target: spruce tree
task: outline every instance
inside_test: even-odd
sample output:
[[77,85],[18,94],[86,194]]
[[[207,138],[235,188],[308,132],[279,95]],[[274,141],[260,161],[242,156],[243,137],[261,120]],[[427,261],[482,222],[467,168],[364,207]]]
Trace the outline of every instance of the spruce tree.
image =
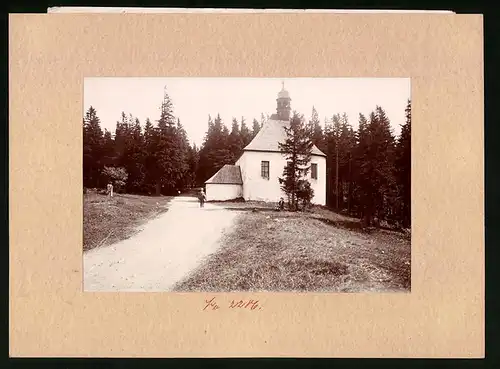
[[214,122],[214,145],[212,153],[212,157],[214,161],[214,173],[224,166],[226,164],[231,164],[231,159],[232,159],[228,143],[229,139],[229,131],[227,127],[222,120],[219,114],[218,114]]
[[391,128],[389,118],[382,107],[377,106],[376,113],[380,131],[375,137],[379,140],[379,144],[377,154],[377,174],[381,177],[380,186],[378,190],[377,217],[380,219],[393,220],[395,215],[394,210],[397,198],[397,183],[394,175],[395,157],[396,141]]
[[357,216],[362,214],[358,213],[364,209],[363,204],[367,201],[366,197],[368,192],[368,188],[370,184],[370,180],[369,176],[371,172],[369,159],[368,157],[368,153],[370,142],[370,137],[368,129],[368,122],[365,116],[360,113],[358,120],[358,129],[355,133],[356,135],[356,146],[353,155],[353,175],[355,184],[352,192],[353,204],[356,209]]
[[100,179],[101,173],[104,167],[102,160],[103,134],[100,124],[100,119],[98,118],[96,110],[91,106],[90,106],[83,121],[83,172],[84,174],[83,179],[84,187],[101,187],[104,185]]
[[252,139],[252,136],[250,131],[246,124],[244,117],[241,118],[240,131],[240,136],[244,147],[248,145]]
[[188,184],[190,180],[189,167],[190,169],[189,162],[190,147],[186,132],[178,117],[177,121],[177,125],[176,129],[178,142],[179,146],[180,166],[180,177],[177,184],[177,188],[181,189],[185,188]]
[[156,183],[156,194],[165,193],[173,193],[181,176],[181,167],[180,146],[176,130],[176,121],[173,112],[173,104],[168,94],[165,89],[163,102],[161,106],[161,114],[157,125],[155,137],[155,159],[157,162],[157,172],[155,177]]
[[339,205],[340,196],[338,187],[340,182],[339,173],[340,175],[340,145],[341,123],[341,118],[339,114],[335,114],[332,118],[331,121],[325,124],[325,134],[327,161],[326,165],[327,169],[327,203],[336,209],[338,209]]
[[128,131],[128,119],[125,113],[122,110],[121,116],[121,120],[116,122],[115,135],[115,143],[116,161],[117,159],[116,166],[123,166],[124,157],[126,149],[129,132]]
[[406,119],[405,123],[401,126],[401,132],[397,141],[396,152],[395,173],[396,173],[398,188],[398,201],[399,219],[401,222],[403,227],[408,228],[411,224],[411,102],[409,99],[405,111]]
[[[257,125],[259,126],[259,129],[262,128],[266,121],[267,120],[269,120],[269,116],[264,115],[264,113],[261,113],[261,115],[260,124],[258,121]],[[255,129],[254,130],[255,132]],[[258,130],[257,131],[258,133]]]
[[199,152],[195,143],[193,146],[189,146],[188,153],[188,164],[189,168],[188,173],[187,183],[186,183],[188,188],[192,188],[192,187],[196,186],[196,173],[198,172],[199,158]]
[[208,118],[207,130],[204,139],[203,143],[198,155],[198,166],[196,176],[196,181],[198,185],[202,185],[213,173],[213,162],[211,161],[210,154],[213,148],[214,134],[215,129],[213,120],[210,114]]
[[251,135],[252,139],[256,136],[259,131],[261,126],[257,120],[258,119],[254,119],[252,125],[252,133]]
[[231,162],[233,163],[241,156],[243,146],[243,142],[239,132],[239,126],[236,118],[233,118],[231,132],[228,139],[228,145],[230,153],[231,158]]
[[294,112],[289,126],[285,127],[286,141],[278,143],[280,151],[285,157],[287,163],[283,171],[283,177],[279,179],[282,189],[288,197],[289,208],[294,211],[298,209],[298,194],[302,195],[306,201],[311,199],[313,195],[312,189],[309,182],[305,178],[309,171],[310,167],[311,153],[313,144],[308,130],[304,122],[303,117]]
[[314,145],[320,149],[322,151],[326,151],[325,143],[324,141],[323,130],[321,126],[318,114],[314,106],[313,106],[312,110],[311,119],[309,122],[309,129],[311,133],[311,137]]
[[209,116],[209,126],[199,157],[200,157],[198,175],[198,182],[202,183],[212,176],[221,168],[226,164],[232,164],[232,156],[231,149],[229,145],[230,139],[230,134],[228,129],[224,124],[219,114],[218,114],[213,122]]
[[153,194],[156,190],[156,184],[159,171],[155,156],[156,148],[156,135],[155,128],[148,117],[147,117],[144,129],[144,138],[143,142],[144,146],[144,158],[145,176],[144,180],[143,191],[148,194]]
[[354,131],[352,127],[349,123],[347,114],[343,113],[340,119],[339,153],[339,180],[340,184],[339,189],[340,195],[339,200],[342,209],[346,209],[349,213],[351,209],[352,179],[353,179],[352,170],[352,157],[356,144]]
[[142,142],[142,134],[140,124],[130,113],[127,117],[123,111],[121,122],[117,122],[117,128],[115,140],[118,154],[117,157],[116,166],[124,169],[127,174],[127,180],[123,188],[124,191],[129,192],[140,192],[142,185],[144,173],[143,167],[143,158],[142,151],[143,147]]
[[114,140],[112,136],[111,132],[106,129],[104,131],[102,151],[102,160],[103,166],[114,166],[115,164],[115,147]]
[[366,128],[365,147],[360,147],[361,151],[358,158],[360,163],[359,174],[359,181],[361,185],[361,200],[363,207],[364,220],[366,225],[370,225],[375,217],[379,219],[386,219],[392,216],[392,209],[394,205],[396,191],[394,172],[394,139],[391,129],[389,120],[384,110],[378,105],[375,110],[370,114],[370,118]]

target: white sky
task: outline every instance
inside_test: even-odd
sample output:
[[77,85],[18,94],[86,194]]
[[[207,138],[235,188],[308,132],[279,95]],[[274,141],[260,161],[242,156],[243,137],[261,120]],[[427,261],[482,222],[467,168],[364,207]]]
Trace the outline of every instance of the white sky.
[[181,120],[190,141],[199,147],[202,143],[207,127],[209,113],[213,118],[219,113],[223,121],[230,130],[233,116],[237,118],[239,123],[243,115],[250,129],[254,117],[259,121],[261,113],[270,115],[276,112],[276,99],[283,80],[291,98],[291,107],[309,119],[314,104],[323,126],[325,117],[331,118],[336,113],[347,113],[350,122],[356,130],[358,123],[358,116],[360,112],[368,116],[378,104],[385,110],[391,122],[394,134],[400,135],[400,124],[404,124],[406,103],[410,96],[410,78],[219,78],[196,78],[110,77],[100,78],[85,78],[84,87],[84,113],[92,105],[101,121],[101,127],[109,130],[114,133],[116,122],[120,120],[122,111],[138,118],[143,126],[148,116],[153,123],[158,119],[165,85],[174,107],[174,114]]

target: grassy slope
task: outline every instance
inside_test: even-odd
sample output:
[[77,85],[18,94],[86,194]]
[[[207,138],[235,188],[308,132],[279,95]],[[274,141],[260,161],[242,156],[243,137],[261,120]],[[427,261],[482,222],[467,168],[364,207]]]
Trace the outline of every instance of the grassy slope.
[[[176,291],[328,291],[349,292],[372,291],[410,291],[410,240],[408,236],[394,232],[378,230],[367,233],[360,229],[359,221],[336,214],[324,209],[316,209],[311,213],[294,213],[266,211],[262,208],[257,212],[243,211],[234,230],[223,238],[223,245],[218,252],[209,256],[204,263],[187,278],[176,286]],[[225,206],[232,209],[247,210],[260,204],[233,204]]]
[[84,232],[83,249],[86,250],[111,244],[122,240],[128,238],[137,232],[140,225],[168,210],[166,206],[172,197],[153,197],[133,195],[117,194],[112,198],[99,194],[90,192],[84,195],[84,213],[83,230]]

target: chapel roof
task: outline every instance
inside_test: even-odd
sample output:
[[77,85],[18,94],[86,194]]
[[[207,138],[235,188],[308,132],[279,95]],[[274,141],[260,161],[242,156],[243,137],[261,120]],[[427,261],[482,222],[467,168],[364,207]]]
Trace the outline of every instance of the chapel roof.
[[220,170],[204,183],[227,184],[239,184],[239,185],[243,184],[240,167],[236,165],[224,165]]
[[[264,124],[252,141],[243,149],[246,151],[257,151],[276,152],[280,152],[278,142],[285,142],[286,136],[285,127],[289,127],[290,122],[276,119],[276,115],[274,115],[266,122]],[[314,145],[313,144],[312,155],[321,156],[327,156]]]

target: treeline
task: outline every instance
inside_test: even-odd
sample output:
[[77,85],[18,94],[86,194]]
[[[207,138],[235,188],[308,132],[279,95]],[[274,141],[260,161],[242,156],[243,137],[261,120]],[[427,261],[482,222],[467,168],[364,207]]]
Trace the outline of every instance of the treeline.
[[180,190],[197,186],[203,186],[204,182],[214,174],[225,164],[234,163],[242,153],[242,149],[255,137],[267,117],[262,113],[259,121],[255,118],[249,126],[243,116],[239,122],[234,117],[230,132],[217,113],[215,120],[208,116],[208,128],[201,149],[190,143],[179,118],[175,117],[173,104],[167,92],[165,91],[159,119],[153,123],[149,118],[143,124],[131,114],[127,115],[123,111],[114,132],[101,128],[101,122],[97,111],[91,106],[87,111],[83,120],[83,180],[84,188],[97,188],[104,189],[109,182],[113,183],[115,191],[142,194],[173,194]]
[[190,145],[185,131],[179,119],[175,118],[171,101],[167,93],[165,94],[159,119],[153,124],[148,118],[142,128],[140,120],[122,112],[121,120],[117,122],[114,136],[107,130],[102,131],[99,118],[95,109],[91,106],[87,111],[83,121],[83,182],[85,188],[104,188],[108,182],[112,182],[118,192],[154,194],[170,194],[181,188],[192,186],[195,182],[195,175],[198,158],[198,151],[195,145]]
[[309,125],[313,143],[327,155],[327,204],[331,207],[349,214],[364,218],[367,224],[380,220],[385,220],[391,223],[398,223],[405,228],[410,226],[411,208],[411,101],[408,100],[406,111],[406,122],[402,125],[400,136],[396,137],[391,128],[389,119],[380,105],[367,117],[360,113],[358,119],[358,129],[354,130],[346,114],[336,114],[326,121],[323,130],[314,107]]

